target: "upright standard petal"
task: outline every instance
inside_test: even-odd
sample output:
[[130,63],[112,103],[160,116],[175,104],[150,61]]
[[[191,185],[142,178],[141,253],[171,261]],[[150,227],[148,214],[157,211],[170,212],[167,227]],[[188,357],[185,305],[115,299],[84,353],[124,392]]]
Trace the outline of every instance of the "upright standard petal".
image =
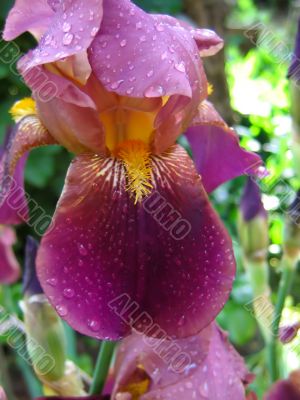
[[27,31],[31,32],[38,39],[46,30],[51,22],[54,13],[46,0],[16,0],[14,6],[11,10],[7,18],[5,28],[3,34],[3,38],[8,41],[12,40]]
[[197,75],[201,63],[196,44],[188,30],[163,22],[157,18],[143,11],[128,0],[104,0],[104,16],[102,26],[89,51],[92,68],[98,78],[105,86],[107,90],[116,92],[120,95],[138,97],[156,97],[169,96],[175,94],[191,97],[193,89],[191,85],[195,82],[190,77]]
[[31,53],[31,57],[26,57],[23,64],[23,71],[26,71],[36,66],[57,61],[62,59],[79,53],[86,50],[90,45],[97,33],[100,27],[103,13],[102,4],[102,0],[63,0],[58,5],[47,30],[41,39],[36,49]]
[[264,173],[260,169],[262,165],[262,161],[258,155],[247,151],[240,147],[238,137],[233,129],[229,128],[216,111],[211,103],[205,101],[200,105],[198,114],[194,119],[192,126],[186,131],[186,136],[191,146],[195,163],[198,171],[202,177],[204,188],[209,193],[223,183],[234,178],[244,174],[253,175],[259,175]]
[[[141,335],[134,334],[124,340],[117,355],[116,366],[116,382],[112,396],[112,400],[122,399],[121,395],[128,399],[139,390],[141,400],[169,399],[176,400],[196,400],[221,400],[225,399],[240,400],[245,399],[245,386],[253,380],[253,376],[249,373],[243,360],[227,340],[227,336],[214,323],[198,335],[184,339],[164,343],[157,339],[149,340]],[[181,372],[172,370],[172,362],[167,346],[180,349],[181,353],[189,357],[189,362]],[[176,353],[174,349],[174,359],[176,359]]]
[[[219,312],[227,299],[231,289],[235,271],[235,265],[231,241],[223,225],[211,206],[190,158],[179,145],[162,155],[151,157],[152,179],[153,192],[141,203],[136,204],[127,189],[126,171],[122,161],[112,158],[103,159],[99,156],[82,155],[77,157],[70,168],[65,187],[54,217],[54,228],[43,238],[37,260],[38,273],[43,289],[59,313],[69,324],[82,333],[100,338],[117,339],[129,333],[133,328],[144,332],[157,323],[169,336],[184,337],[199,331],[209,324]],[[147,335],[155,335],[149,331]]]
[[13,244],[16,242],[16,238],[15,233],[13,229],[9,227],[5,227],[0,225],[0,284],[10,284],[16,281],[19,277],[20,272],[20,268],[12,249]]

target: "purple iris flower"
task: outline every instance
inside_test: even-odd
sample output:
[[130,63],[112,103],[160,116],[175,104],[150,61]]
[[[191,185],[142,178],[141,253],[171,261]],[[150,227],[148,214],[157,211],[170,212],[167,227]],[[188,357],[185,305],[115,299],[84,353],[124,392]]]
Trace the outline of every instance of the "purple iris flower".
[[[0,284],[10,284],[14,282],[19,278],[20,272],[20,267],[13,251],[13,246],[16,241],[16,236],[12,225],[16,225],[21,223],[28,218],[28,210],[24,192],[24,167],[26,157],[23,157],[17,164],[15,172],[13,177],[4,176],[4,172],[5,168],[4,163],[4,151],[2,147],[0,149],[0,179],[2,182],[9,181],[10,190],[0,192],[0,197],[2,205],[0,207]],[[9,139],[10,131],[8,132],[5,139],[6,143]],[[14,204],[19,204],[20,206],[16,208]],[[16,199],[13,198],[15,195]]]
[[[119,348],[116,360],[115,384],[111,400],[131,400],[137,398],[144,400],[156,399],[189,400],[196,399],[201,400],[211,399],[218,400],[225,399],[240,400],[245,398],[245,387],[254,379],[254,375],[249,373],[242,358],[227,340],[227,335],[213,322],[198,335],[191,337],[170,342],[146,337],[139,334],[134,334],[124,340]],[[181,364],[181,371],[176,369]],[[189,361],[185,363],[186,356]]]
[[[149,318],[138,318],[145,313],[170,336],[184,337],[197,333],[213,320],[228,299],[235,273],[235,264],[230,237],[208,199],[207,193],[226,181],[244,173],[257,173],[261,164],[259,157],[242,149],[237,136],[225,123],[207,100],[208,88],[201,57],[213,55],[222,47],[222,40],[212,31],[193,28],[171,17],[147,14],[128,0],[21,1],[17,1],[7,20],[3,38],[9,41],[28,29],[38,40],[38,46],[19,61],[19,70],[32,90],[35,101],[29,98],[19,102],[12,109],[17,125],[6,156],[6,167],[12,171],[15,158],[32,147],[50,144],[61,144],[76,155],[69,169],[65,185],[53,219],[53,224],[42,240],[37,259],[38,275],[44,291],[62,318],[81,333],[99,338],[117,339],[129,334],[134,328],[143,332],[148,328]],[[130,323],[110,305],[125,295],[129,302],[125,307]],[[184,149],[175,142],[184,131],[192,147],[195,165]]]

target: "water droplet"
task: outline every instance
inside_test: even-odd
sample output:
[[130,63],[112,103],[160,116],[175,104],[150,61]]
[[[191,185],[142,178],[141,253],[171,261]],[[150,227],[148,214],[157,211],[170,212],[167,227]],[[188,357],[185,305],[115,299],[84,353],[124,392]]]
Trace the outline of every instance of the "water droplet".
[[125,47],[127,44],[127,40],[125,39],[121,41],[120,44],[121,47]]
[[141,29],[142,27],[142,22],[140,21],[136,23],[136,27],[137,29]]
[[64,33],[65,32],[69,32],[71,29],[71,24],[67,22],[64,22],[63,25],[62,29]]
[[164,88],[162,86],[158,85],[159,86],[150,86],[150,87],[146,89],[144,93],[145,97],[159,97],[164,96],[165,92]]
[[51,43],[52,39],[52,35],[48,35],[50,34],[46,35],[45,40],[45,44],[48,45]]
[[118,81],[117,81],[111,84],[111,89],[114,90],[118,89],[120,86],[124,81],[125,80],[120,80]]
[[163,23],[162,25],[161,23],[156,26],[157,31],[161,32],[164,31],[165,27],[164,29]]
[[57,305],[55,308],[58,314],[62,317],[66,316],[68,313],[68,311],[66,307],[61,305]]
[[72,43],[74,36],[72,33],[66,33],[63,38],[63,44],[66,45],[70,45]]
[[208,385],[206,381],[204,384],[200,386],[199,390],[201,395],[202,396],[206,398],[208,397]]
[[130,88],[125,92],[129,95],[132,94],[132,93],[134,89],[134,87],[132,87]]
[[96,27],[94,27],[91,31],[91,36],[94,37],[96,36],[98,32],[98,28]]
[[49,279],[45,282],[49,285],[55,287],[57,285],[58,281],[56,278],[52,278],[50,279]]
[[88,326],[93,332],[97,332],[99,330],[100,326],[100,322],[98,320],[92,319],[93,320],[88,320]]
[[145,37],[144,35],[140,37],[140,41],[141,43],[146,41],[146,35]]
[[78,248],[79,252],[82,256],[86,256],[88,253],[88,252],[84,245],[82,244],[78,244]]
[[149,77],[153,76],[154,72],[155,71],[151,70],[147,73],[147,77]]
[[69,288],[65,288],[67,289],[64,289],[63,293],[64,297],[68,298],[69,299],[73,298],[75,293],[73,289]]
[[180,72],[184,72],[186,71],[185,66],[185,64],[182,60],[182,62],[175,64],[175,68]]

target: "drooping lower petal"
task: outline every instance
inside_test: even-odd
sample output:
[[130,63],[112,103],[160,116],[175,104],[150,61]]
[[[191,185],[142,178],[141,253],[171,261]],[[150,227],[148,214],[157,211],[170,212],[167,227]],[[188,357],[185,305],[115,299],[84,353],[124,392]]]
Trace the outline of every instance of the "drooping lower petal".
[[253,175],[263,174],[260,170],[262,162],[259,156],[240,147],[238,137],[233,129],[229,128],[214,108],[212,104],[208,102],[203,102],[200,106],[198,114],[194,120],[193,126],[187,130],[186,136],[191,146],[195,163],[198,171],[202,177],[204,188],[209,193],[223,183],[234,178],[244,174]]
[[23,33],[27,31],[31,32],[34,36],[38,38],[45,32],[49,25],[54,14],[53,10],[51,8],[48,4],[47,0],[16,0],[14,7],[11,10],[7,18],[3,36],[5,40],[9,41],[14,39]]
[[[70,168],[65,187],[54,217],[53,228],[43,238],[37,259],[38,273],[43,289],[60,314],[69,324],[82,333],[100,338],[117,339],[129,333],[134,328],[140,331],[146,331],[152,323],[158,324],[167,334],[178,337],[190,335],[201,330],[211,322],[223,306],[230,292],[235,270],[235,264],[230,239],[217,215],[211,206],[190,158],[181,147],[176,146],[162,156],[152,157],[152,192],[142,203],[134,204],[134,200],[127,190],[126,171],[121,160],[110,158],[104,159],[99,156],[83,155],[77,157]],[[148,335],[156,334],[149,331]]]
[[[115,385],[111,400],[118,400],[123,395],[125,399],[140,389],[140,400],[154,400],[158,399],[171,400],[195,400],[221,400],[225,399],[240,400],[245,399],[245,386],[253,380],[253,376],[248,371],[243,360],[227,340],[227,336],[214,323],[198,335],[184,339],[162,343],[159,339],[151,341],[139,334],[134,334],[124,340],[117,355]],[[185,355],[189,361],[181,371],[173,370],[178,354]],[[174,347],[173,361],[170,353],[166,349]],[[148,386],[141,386],[143,376],[144,382],[148,381]]]
[[12,246],[16,242],[16,238],[14,230],[12,228],[4,226],[0,226],[0,284],[10,284],[14,282],[19,278],[20,272],[20,268],[17,260],[13,252]]

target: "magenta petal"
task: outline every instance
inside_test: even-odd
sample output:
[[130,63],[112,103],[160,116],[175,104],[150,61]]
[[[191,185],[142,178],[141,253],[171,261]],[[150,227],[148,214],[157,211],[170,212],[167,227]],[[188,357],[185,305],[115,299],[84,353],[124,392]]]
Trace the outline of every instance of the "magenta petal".
[[192,85],[200,80],[198,70],[201,63],[196,44],[190,32],[180,27],[170,25],[160,21],[158,17],[146,13],[128,0],[111,0],[104,2],[104,16],[102,26],[89,51],[91,65],[97,77],[109,91],[114,91],[121,95],[136,97],[161,97],[166,95],[179,94],[191,97],[193,89]]
[[287,380],[281,380],[276,382],[271,388],[269,392],[265,395],[264,400],[300,400],[300,395],[299,384],[300,374],[299,370],[294,372],[293,372]]
[[[27,156],[23,156],[17,164],[15,172],[13,177],[9,178],[10,184],[5,188],[3,184],[2,190],[4,191],[0,196],[0,224],[13,225],[21,223],[26,222],[28,218],[29,212],[25,196],[24,183],[24,170]],[[2,174],[4,170],[0,160],[0,182],[3,182],[3,178]],[[17,208],[12,204],[14,204],[13,197],[17,197],[17,202],[19,206]],[[5,179],[8,180],[8,177]]]
[[[124,340],[117,355],[116,368],[116,383],[111,400],[122,398],[117,393],[125,393],[129,383],[134,383],[139,368],[143,369],[150,382],[149,390],[140,397],[144,400],[164,399],[181,400],[205,400],[209,399],[214,400],[245,400],[245,386],[253,380],[253,376],[248,371],[243,360],[227,340],[227,337],[214,323],[198,335],[181,340],[160,342],[159,340],[150,340],[140,335],[134,334]],[[188,362],[182,371],[174,369],[178,354],[185,355]],[[166,358],[166,349],[173,347],[174,353],[170,352]]]
[[16,281],[19,277],[20,272],[20,268],[12,249],[13,244],[16,242],[15,232],[12,228],[0,226],[0,284],[10,284]]
[[192,36],[196,42],[197,45],[200,52],[201,57],[212,56],[219,52],[224,46],[224,42],[214,31],[207,29],[199,29],[173,17],[166,15],[156,15],[155,17],[161,21],[162,23],[166,23],[170,25],[183,28],[189,31]]
[[[9,155],[9,150],[4,150],[4,147],[11,149],[11,143],[14,139],[14,134],[13,130],[9,130],[6,136],[3,148],[0,148],[0,225],[15,225],[27,221],[29,213],[24,187],[24,171],[27,158],[25,154],[16,164],[13,176],[8,173]],[[15,153],[13,159],[18,158]],[[17,200],[15,204],[15,200]]]
[[[53,229],[43,237],[37,260],[38,274],[45,293],[61,315],[69,324],[82,333],[100,338],[117,339],[129,333],[132,328],[143,331],[148,327],[150,318],[170,335],[178,337],[190,335],[201,330],[213,320],[223,306],[231,290],[235,267],[231,241],[223,225],[210,204],[189,156],[181,147],[177,146],[168,153],[153,159],[154,192],[141,203],[136,205],[127,190],[125,172],[121,162],[114,159],[104,159],[99,156],[83,155],[77,157],[70,168],[65,187],[53,220]],[[129,319],[128,313],[124,317],[123,306],[126,311],[126,302],[136,318]],[[148,318],[138,318],[143,312],[147,313]]]
[[193,158],[199,172],[202,177],[205,190],[209,193],[225,182],[241,175],[246,174],[257,174],[261,163],[260,157],[241,148],[237,137],[233,130],[225,130],[219,127],[213,126],[202,126],[188,129],[186,135],[191,145],[193,153]]
[[204,188],[209,193],[223,183],[234,178],[244,174],[253,175],[261,175],[262,161],[259,156],[240,147],[238,137],[234,130],[229,128],[215,110],[211,103],[207,102],[203,102],[199,108],[199,112],[195,119],[192,127],[187,130],[186,136],[191,146],[195,163],[198,171],[202,177]]
[[50,23],[53,16],[53,11],[48,4],[47,0],[16,0],[14,7],[10,11],[6,21],[5,30],[4,28],[3,38],[8,41],[15,39],[18,36],[27,31],[31,32],[34,36],[39,37],[45,32],[47,28]]
[[102,7],[102,0],[63,0],[57,8],[48,29],[41,39],[38,46],[31,54],[30,58],[26,58],[26,65],[23,66],[25,71],[39,65],[53,62],[86,50],[93,40],[99,30],[102,19],[103,12]]

